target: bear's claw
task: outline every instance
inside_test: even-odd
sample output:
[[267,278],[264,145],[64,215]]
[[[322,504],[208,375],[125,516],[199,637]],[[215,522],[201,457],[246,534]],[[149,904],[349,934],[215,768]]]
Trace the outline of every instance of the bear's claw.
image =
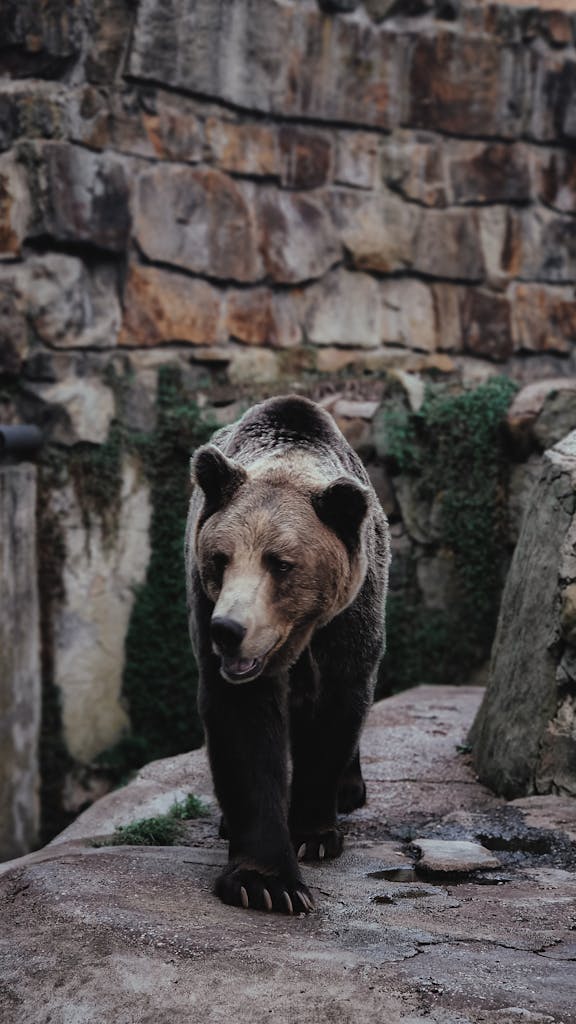
[[293,841],[297,852],[297,861],[307,861],[332,859],[341,855],[343,847],[343,834],[339,828],[335,827],[330,829],[316,833],[300,834],[295,837]]
[[256,868],[230,865],[218,879],[214,890],[224,903],[249,909],[263,910],[269,912],[274,911],[287,914],[308,914],[314,910],[314,903],[312,897],[304,883],[298,880],[296,885],[283,881],[280,877],[261,873]]

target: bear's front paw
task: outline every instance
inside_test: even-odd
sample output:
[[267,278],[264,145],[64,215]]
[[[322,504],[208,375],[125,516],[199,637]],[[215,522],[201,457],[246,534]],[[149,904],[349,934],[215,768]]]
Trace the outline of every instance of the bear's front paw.
[[312,861],[335,858],[341,855],[343,848],[343,833],[337,826],[328,829],[311,832],[296,831],[293,837],[293,844],[296,851],[298,860]]
[[310,913],[314,908],[314,902],[308,887],[299,879],[288,879],[278,875],[261,873],[256,867],[236,863],[229,865],[216,881],[214,892],[226,904],[253,909],[291,914]]

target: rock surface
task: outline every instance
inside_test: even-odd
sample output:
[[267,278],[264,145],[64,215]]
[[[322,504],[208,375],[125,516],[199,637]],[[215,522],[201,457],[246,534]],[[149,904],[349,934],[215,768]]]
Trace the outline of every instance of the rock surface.
[[417,864],[418,870],[422,872],[452,874],[464,874],[481,869],[493,869],[500,866],[500,861],[481,844],[467,840],[440,840],[415,838],[412,844],[419,857]]
[[[212,798],[204,750],[147,766],[132,784],[100,801],[45,850],[1,866],[0,1009],[4,1024],[40,1024],[80,1017],[87,1024],[105,1019],[164,1022],[189,1020],[259,1022],[279,1018],[312,1024],[318,1020],[423,1024],[539,1024],[575,1021],[576,980],[573,969],[572,908],[576,892],[574,848],[562,831],[576,826],[562,799],[541,797],[538,806],[505,805],[477,784],[465,757],[457,752],[482,693],[474,688],[423,688],[384,701],[372,711],[363,741],[369,805],[346,818],[347,846],[342,859],[305,869],[319,907],[311,917],[290,918],[225,907],[209,893],[215,875],[225,858],[225,843],[217,838],[218,814]],[[505,863],[495,885],[487,885],[470,873],[457,886],[436,875],[420,877],[404,843],[431,830],[445,838],[476,840],[482,833],[492,845],[514,836],[520,853],[499,855]],[[110,834],[114,826],[163,809],[191,789],[210,802],[209,816],[189,823],[185,845],[174,847],[90,847],[88,836]],[[557,844],[557,853],[534,854],[536,838],[548,852]],[[524,816],[535,816],[535,826],[523,824]]]
[[574,583],[576,569],[576,431],[544,454],[539,480],[533,490],[503,594],[498,627],[494,643],[488,689],[471,734],[474,751],[474,761],[481,779],[496,791],[508,797],[550,792],[576,795],[576,704],[573,692],[576,675],[576,599]]

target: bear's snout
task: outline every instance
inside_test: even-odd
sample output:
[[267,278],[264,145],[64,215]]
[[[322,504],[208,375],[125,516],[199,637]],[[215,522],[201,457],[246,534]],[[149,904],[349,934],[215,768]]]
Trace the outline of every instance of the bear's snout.
[[246,627],[234,619],[227,617],[217,617],[212,617],[211,624],[211,636],[213,642],[223,654],[230,655],[237,653],[246,633]]

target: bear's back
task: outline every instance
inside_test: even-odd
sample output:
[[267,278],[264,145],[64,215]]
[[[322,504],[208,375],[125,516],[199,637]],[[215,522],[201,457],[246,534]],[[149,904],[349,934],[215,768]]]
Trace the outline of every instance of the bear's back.
[[365,485],[369,485],[369,480],[361,460],[350,446],[329,414],[310,400],[293,395],[269,399],[252,407],[233,425],[223,428],[214,435],[211,442],[219,448],[230,458],[247,467],[262,459],[297,452],[308,454],[315,465],[323,464],[323,478],[337,477],[343,473],[354,477]]

